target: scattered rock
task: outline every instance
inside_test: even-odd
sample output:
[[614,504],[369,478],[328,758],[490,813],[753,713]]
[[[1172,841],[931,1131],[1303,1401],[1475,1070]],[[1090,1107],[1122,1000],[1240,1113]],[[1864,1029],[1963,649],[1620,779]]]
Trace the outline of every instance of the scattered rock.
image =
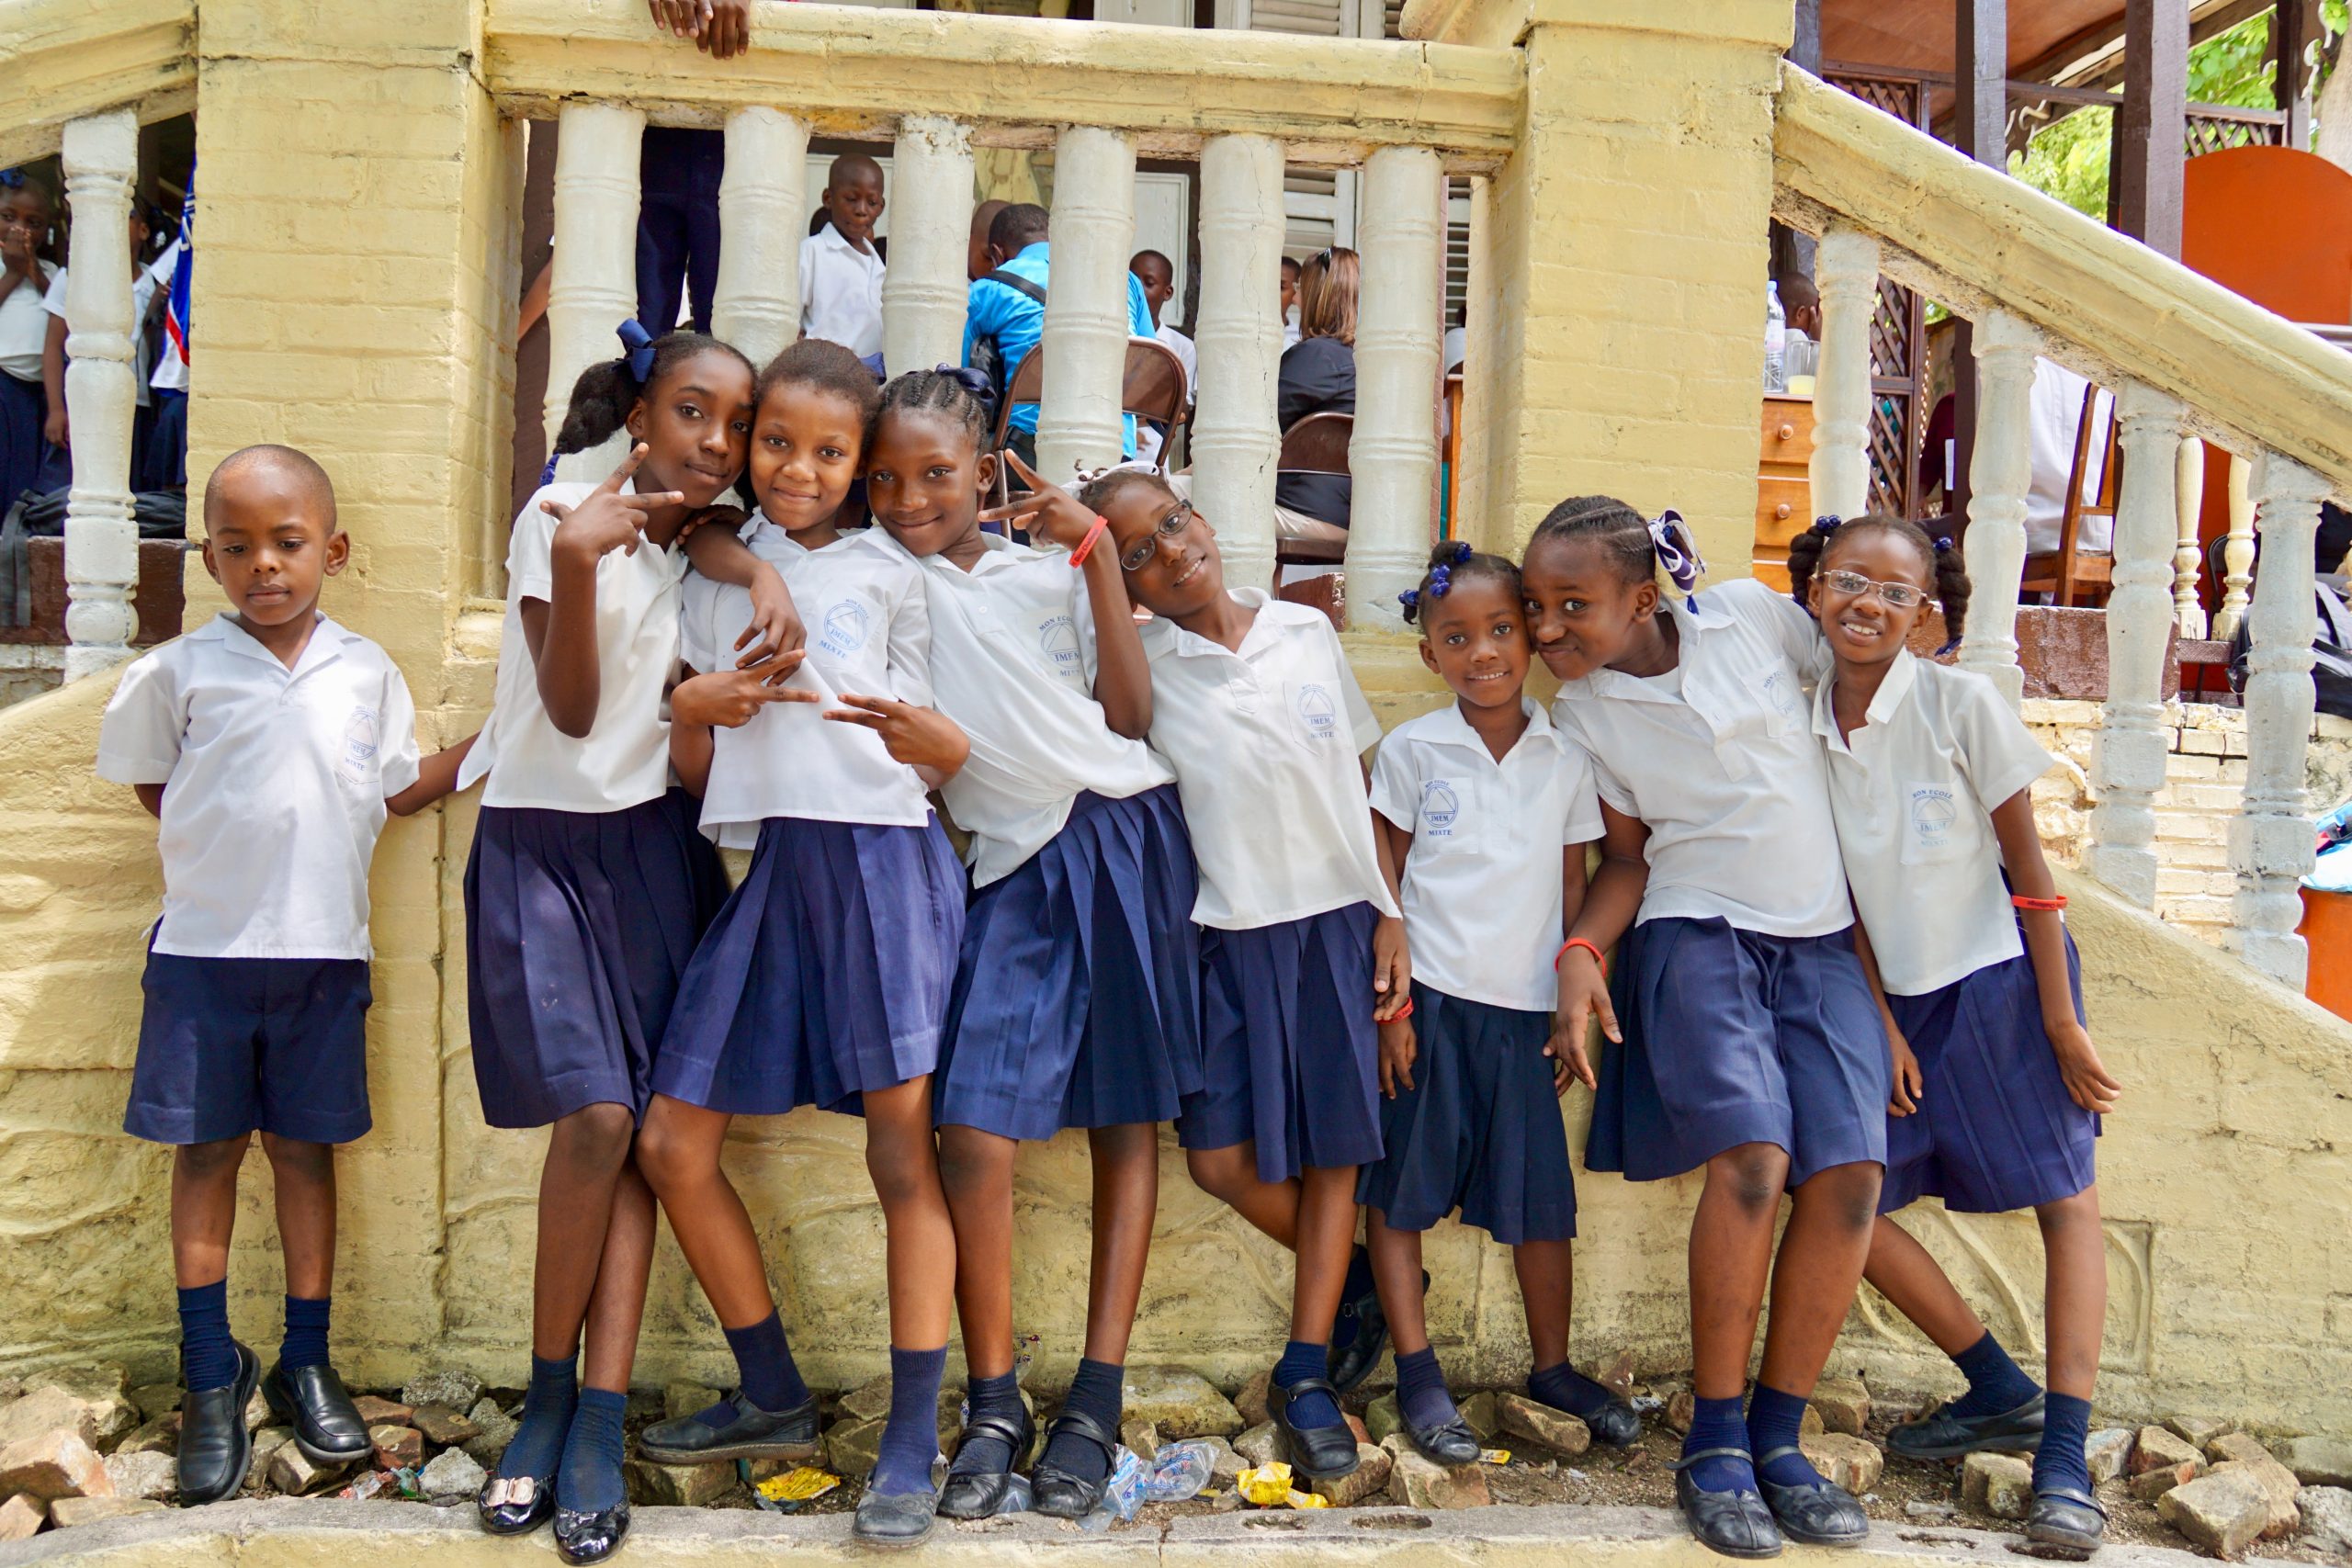
[[1203,1377],[1190,1370],[1165,1366],[1148,1366],[1129,1370],[1125,1382],[1124,1416],[1148,1421],[1165,1439],[1215,1435],[1229,1437],[1245,1429],[1238,1408]]
[[2270,1518],[2270,1500],[2256,1478],[2245,1469],[2202,1476],[2165,1492],[2157,1504],[2159,1516],[2193,1543],[2219,1556],[2234,1557],[2261,1536]]
[[1272,1417],[1267,1397],[1272,1373],[1270,1369],[1255,1372],[1234,1396],[1233,1404],[1246,1428],[1268,1422]]
[[72,1496],[112,1495],[112,1484],[96,1452],[73,1430],[53,1430],[17,1439],[0,1448],[0,1495],[26,1494],[47,1503]]
[[[647,1388],[631,1388],[625,1395],[625,1421],[632,1425],[658,1422],[665,1418],[665,1400],[662,1391]],[[941,1396],[945,1397],[946,1390],[943,1388]]]
[[1210,1485],[1225,1488],[1232,1485],[1247,1464],[1227,1440],[1222,1438],[1212,1437],[1199,1440],[1208,1445],[1212,1454]]
[[468,1454],[484,1467],[495,1465],[520,1424],[492,1398],[484,1397],[474,1404],[466,1418],[478,1429],[478,1436],[460,1445]]
[[1495,1396],[1495,1406],[1502,1430],[1537,1443],[1565,1456],[1581,1455],[1590,1448],[1589,1429],[1582,1420],[1534,1400],[1518,1394],[1501,1393]]
[[1464,1421],[1482,1442],[1490,1441],[1501,1428],[1497,1396],[1494,1392],[1482,1390],[1459,1402],[1457,1407]]
[[1827,1430],[1826,1425],[1820,1412],[1809,1403],[1801,1416],[1800,1436],[1822,1434]]
[[27,1539],[40,1530],[46,1517],[46,1506],[42,1500],[20,1493],[0,1503],[0,1542]]
[[178,1411],[183,1401],[185,1391],[175,1383],[161,1383],[140,1386],[130,1390],[129,1396],[144,1422],[152,1422],[160,1416]]
[[1248,1429],[1231,1440],[1231,1445],[1238,1455],[1251,1467],[1259,1467],[1274,1461],[1280,1451],[1275,1428],[1270,1421]]
[[1162,1440],[1156,1427],[1150,1420],[1130,1416],[1123,1421],[1120,1427],[1120,1440],[1142,1461],[1148,1461],[1157,1457]]
[[1860,1378],[1824,1378],[1817,1382],[1810,1400],[1810,1408],[1817,1414],[1828,1433],[1860,1437],[1867,1427],[1871,1407],[1869,1391]]
[[1594,1380],[1609,1389],[1619,1399],[1627,1399],[1631,1397],[1634,1386],[1634,1360],[1629,1352],[1621,1352],[1607,1371],[1589,1373]]
[[2352,1441],[2323,1436],[2309,1436],[2293,1438],[2283,1444],[2278,1457],[2304,1486],[2342,1489],[2352,1488]]
[[415,1413],[412,1406],[374,1395],[362,1395],[354,1399],[355,1408],[364,1423],[371,1427],[379,1425],[404,1426],[412,1423]]
[[452,1449],[444,1452],[426,1464],[418,1474],[419,1487],[428,1498],[469,1497],[478,1493],[488,1478],[484,1467],[462,1450]]
[[1803,1455],[1826,1479],[1858,1497],[1874,1486],[1885,1468],[1883,1452],[1865,1438],[1836,1432],[1801,1438],[1800,1449]]
[[2186,1440],[2195,1449],[2201,1450],[2215,1438],[2236,1429],[2236,1423],[2208,1415],[2173,1416],[2163,1423],[2165,1428]]
[[29,1375],[24,1381],[24,1391],[28,1393],[45,1387],[57,1389],[81,1398],[96,1400],[127,1396],[127,1378],[123,1367],[113,1364],[57,1368]]
[[1367,1443],[1358,1443],[1358,1468],[1347,1476],[1311,1482],[1308,1488],[1313,1494],[1327,1498],[1334,1506],[1351,1507],[1383,1494],[1389,1484],[1394,1462],[1388,1450]]
[[176,1454],[180,1417],[175,1412],[158,1416],[137,1428],[118,1444],[115,1451],[117,1455],[153,1452]]
[[165,1505],[155,1500],[114,1496],[62,1497],[50,1506],[50,1518],[55,1528],[64,1529],[129,1515],[164,1510]]
[[1695,1395],[1688,1389],[1676,1392],[1669,1398],[1665,1408],[1665,1419],[1668,1427],[1678,1434],[1687,1436],[1695,1418]]
[[368,1436],[375,1447],[376,1461],[382,1468],[394,1471],[421,1465],[424,1460],[424,1436],[419,1429],[407,1427],[384,1425],[370,1427]]
[[2202,1473],[2203,1460],[2199,1449],[2165,1427],[2145,1427],[2141,1429],[2127,1468],[2134,1477],[2153,1471],[2176,1469],[2184,1462],[2194,1463]]
[[2280,1539],[2294,1534],[2301,1523],[2295,1500],[2300,1485],[2293,1475],[2252,1435],[2240,1432],[2220,1435],[2208,1445],[2208,1456],[2216,1461],[2211,1473],[2243,1471],[2252,1476],[2262,1488],[2270,1505],[2270,1516],[2263,1533],[2265,1539]]
[[338,1482],[352,1467],[352,1461],[323,1465],[311,1459],[298,1444],[290,1441],[280,1446],[271,1457],[266,1472],[268,1483],[280,1493],[288,1495],[303,1495]]
[[703,1384],[688,1381],[674,1381],[665,1385],[663,1391],[663,1416],[665,1420],[679,1420],[696,1414],[718,1402],[719,1396],[718,1392]]
[[137,1499],[164,1499],[176,1492],[176,1462],[171,1455],[155,1451],[117,1451],[103,1461],[116,1496]]
[[2028,1516],[2032,1499],[2031,1467],[2026,1461],[2008,1455],[1980,1452],[1968,1455],[1962,1466],[1961,1495],[1964,1505],[1996,1517],[2020,1521]]
[[827,1467],[846,1477],[862,1478],[871,1472],[878,1457],[878,1448],[885,1423],[879,1419],[853,1418],[838,1420],[824,1435]]
[[467,1409],[483,1393],[484,1385],[481,1379],[469,1372],[452,1371],[443,1371],[425,1374],[411,1380],[402,1388],[400,1399],[413,1408],[420,1404],[437,1404],[458,1410]]
[[253,1435],[252,1454],[243,1485],[248,1490],[260,1486],[266,1479],[268,1465],[277,1450],[291,1442],[293,1434],[290,1427],[267,1427]]
[[1390,1393],[1372,1400],[1366,1406],[1363,1416],[1368,1439],[1376,1445],[1391,1434],[1403,1429],[1396,1394]]
[[2131,1428],[2119,1427],[2099,1430],[2090,1434],[2086,1446],[2086,1461],[2094,1486],[2124,1473],[2125,1467],[2136,1445],[2137,1434]]
[[733,1487],[737,1479],[732,1463],[716,1463],[684,1466],[662,1465],[634,1459],[625,1465],[625,1478],[629,1500],[639,1505],[697,1507],[712,1502]]
[[2202,1472],[2201,1463],[2185,1462],[2177,1465],[2143,1472],[2131,1478],[2127,1488],[2132,1497],[2145,1502],[2155,1502],[2172,1489],[2198,1478]]
[[1951,1504],[1916,1499],[1905,1501],[1904,1509],[1905,1516],[1912,1518],[1935,1521],[1951,1521],[1957,1518],[1957,1511]]
[[56,1430],[70,1431],[93,1449],[107,1446],[140,1425],[136,1408],[120,1392],[94,1396],[51,1385],[35,1386],[21,1398],[0,1408],[0,1446]]
[[2297,1502],[2303,1522],[2304,1539],[2323,1552],[2352,1556],[2352,1491],[2334,1486],[2305,1486],[2298,1495]]
[[269,1426],[275,1417],[258,1383],[243,1414],[243,1419],[248,1433],[254,1433]]
[[416,1407],[411,1424],[431,1443],[443,1447],[460,1446],[479,1434],[474,1423],[450,1407],[434,1404]]
[[1387,1494],[1394,1502],[1422,1509],[1455,1509],[1488,1506],[1492,1500],[1482,1464],[1451,1468],[1435,1464],[1411,1447],[1409,1441],[1402,1433],[1390,1436],[1382,1446],[1392,1457]]
[[0,1404],[4,1404],[21,1396],[24,1390],[23,1381],[19,1378],[12,1375],[0,1378]]
[[1351,1434],[1359,1444],[1363,1444],[1371,1441],[1365,1423],[1359,1415],[1342,1410],[1343,1418]]

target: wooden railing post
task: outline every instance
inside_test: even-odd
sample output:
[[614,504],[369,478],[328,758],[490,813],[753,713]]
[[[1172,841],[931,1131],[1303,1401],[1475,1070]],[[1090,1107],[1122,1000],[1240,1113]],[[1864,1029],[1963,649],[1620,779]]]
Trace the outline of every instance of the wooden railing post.
[[2191,435],[2182,438],[2176,460],[2176,543],[2172,560],[2175,616],[2181,638],[2200,639],[2207,636],[2209,618],[2201,604],[2199,589],[2203,556],[2199,527],[2205,474],[2205,446],[2201,437]]
[[70,121],[62,130],[62,164],[73,218],[67,294],[69,334],[65,390],[72,428],[72,485],[63,533],[68,603],[63,677],[68,682],[102,671],[128,657],[137,624],[133,601],[138,575],[138,543],[130,480],[136,394],[131,261],[127,235],[138,149],[137,116],[127,108]]
[[[546,420],[550,446],[558,434],[577,377],[591,364],[619,355],[616,328],[637,312],[635,276],[641,146],[646,116],[639,109],[610,104],[571,103],[560,110],[554,198],[554,251],[548,303],[549,356]],[[618,433],[602,446],[559,459],[556,474],[561,479],[602,480],[626,454],[627,435]]]
[[1122,456],[1122,389],[1129,322],[1126,288],[1133,236],[1134,142],[1122,133],[1091,127],[1069,126],[1057,136],[1051,222],[1051,269],[1042,344],[1044,380],[1037,428],[1037,469],[1050,482],[1067,484],[1078,469],[1116,464]]
[[1870,324],[1876,305],[1880,247],[1875,237],[1847,225],[1834,223],[1823,236],[1816,251],[1815,279],[1821,299],[1822,338],[1814,403],[1815,420],[1809,471],[1813,515],[1857,516],[1869,509],[1868,425],[1871,378]]
[[1373,153],[1365,167],[1363,214],[1359,228],[1363,265],[1356,344],[1357,405],[1348,462],[1354,481],[1346,555],[1348,619],[1352,626],[1394,630],[1404,626],[1396,594],[1419,582],[1427,567],[1437,465],[1435,405],[1442,351],[1439,310],[1443,281],[1444,182],[1438,156],[1424,148],[1387,148]]
[[731,112],[725,130],[726,156],[719,193],[721,243],[711,314],[713,334],[739,347],[758,368],[797,337],[803,288],[798,274],[799,252],[806,234],[805,165],[809,130],[805,122],[774,108],[752,107]]
[[1194,464],[1193,497],[1215,527],[1229,583],[1256,587],[1271,583],[1274,570],[1275,471],[1279,450],[1276,390],[1283,337],[1278,310],[1284,219],[1283,147],[1270,137],[1235,134],[1213,138],[1202,148],[1202,277],[1197,335],[1200,418],[1190,439]]
[[2032,333],[2019,318],[1996,310],[1975,324],[1973,344],[1978,389],[1978,424],[1971,460],[1968,524],[1965,535],[1966,565],[1973,585],[1959,663],[1990,676],[2014,705],[2021,700],[2022,672],[2018,665],[2015,623],[2026,545],[2027,495],[2030,479],[2029,406],[2037,345]]
[[956,121],[932,116],[911,116],[902,121],[894,145],[892,205],[901,219],[894,227],[883,290],[886,370],[892,375],[959,362],[968,291],[967,243],[973,209],[974,165],[967,130]]
[[2225,641],[2236,635],[2247,613],[2255,557],[2254,530],[2255,510],[2251,486],[2251,465],[2246,457],[2232,452],[2227,474],[2228,524],[2222,551],[2222,581],[2220,603],[2211,621],[2211,637]]

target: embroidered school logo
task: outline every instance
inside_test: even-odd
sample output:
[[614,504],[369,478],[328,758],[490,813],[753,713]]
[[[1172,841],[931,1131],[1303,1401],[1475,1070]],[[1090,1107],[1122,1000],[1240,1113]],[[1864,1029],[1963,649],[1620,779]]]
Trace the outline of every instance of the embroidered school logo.
[[1764,677],[1760,689],[1768,704],[1785,719],[1793,723],[1801,718],[1799,701],[1792,682],[1784,671],[1772,671]]
[[1320,682],[1306,682],[1298,687],[1295,701],[1297,716],[1303,733],[1311,742],[1334,739],[1338,733],[1338,705],[1329,689]]
[[1958,815],[1951,791],[1934,785],[1914,784],[1911,788],[1910,818],[1916,846],[1924,851],[1942,850],[1951,844]]
[[356,785],[368,784],[378,777],[379,728],[377,710],[358,706],[354,709],[346,724],[336,766],[338,776],[347,783]]
[[1423,784],[1420,819],[1425,832],[1431,837],[1452,837],[1460,814],[1460,801],[1448,780],[1433,779]]
[[1066,615],[1055,615],[1041,623],[1038,629],[1038,638],[1041,650],[1056,673],[1069,679],[1081,679],[1080,656],[1075,626],[1071,617]]
[[866,607],[854,599],[838,602],[826,614],[820,643],[821,650],[837,659],[854,655],[865,647],[869,637],[870,618]]

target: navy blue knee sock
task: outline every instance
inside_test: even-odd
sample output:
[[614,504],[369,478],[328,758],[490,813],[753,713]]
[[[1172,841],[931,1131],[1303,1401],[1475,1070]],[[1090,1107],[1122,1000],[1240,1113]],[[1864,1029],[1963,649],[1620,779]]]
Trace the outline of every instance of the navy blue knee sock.
[[880,1495],[914,1495],[932,1491],[931,1469],[938,1451],[937,1403],[946,1354],[945,1346],[925,1350],[903,1349],[894,1346],[891,1349],[892,1403],[867,1488]]
[[544,1479],[555,1474],[579,1399],[576,1356],[562,1359],[543,1359],[534,1355],[529,1384],[516,1431],[503,1452],[495,1474],[509,1479],[529,1476]]
[[1616,1396],[1606,1386],[1578,1372],[1565,1359],[1556,1365],[1533,1371],[1525,1383],[1530,1395],[1537,1401],[1581,1418],[1589,1417],[1614,1402]]
[[1396,1354],[1396,1395],[1402,1416],[1414,1426],[1427,1429],[1454,1421],[1459,1416],[1433,1348],[1425,1346],[1420,1351]]
[[[1707,1450],[1726,1449],[1751,1451],[1740,1398],[1736,1395],[1721,1399],[1695,1398],[1692,1424],[1681,1448],[1684,1457]],[[1700,1491],[1713,1493],[1756,1489],[1752,1464],[1737,1459],[1712,1458],[1690,1466],[1688,1472]]]
[[2046,1394],[2043,1432],[2033,1463],[2033,1484],[2037,1493],[2060,1485],[2089,1494],[2093,1489],[2086,1459],[2086,1445],[2091,1412],[2090,1401],[2052,1392]]
[[1760,1475],[1780,1486],[1808,1485],[1821,1483],[1823,1479],[1801,1453],[1791,1451],[1768,1461],[1764,1456],[1780,1448],[1794,1449],[1799,1441],[1806,1398],[1758,1383],[1752,1393],[1747,1422],[1749,1445]]
[[626,1500],[623,1469],[627,1397],[624,1393],[589,1388],[582,1390],[564,1443],[558,1476],[558,1497],[561,1506],[587,1513],[615,1508]]
[[191,1392],[228,1386],[236,1380],[237,1362],[227,1314],[224,1280],[205,1285],[177,1290],[182,1335],[184,1386]]
[[331,1297],[309,1299],[288,1295],[285,1299],[285,1328],[279,1357],[280,1367],[289,1370],[327,1365]]
[[968,1423],[986,1416],[997,1416],[1017,1426],[1024,1413],[1014,1371],[999,1375],[967,1379],[967,1436],[959,1443],[950,1473],[971,1475],[1001,1473],[1014,1468],[1020,1458],[1012,1452],[1011,1444],[1001,1438],[969,1435]]
[[[1063,1406],[1064,1413],[1080,1413],[1091,1416],[1102,1429],[1115,1435],[1119,1429],[1124,1396],[1124,1366],[1081,1359]],[[1109,1473],[1108,1461],[1102,1450],[1086,1438],[1066,1433],[1050,1438],[1041,1461],[1089,1481],[1099,1481]]]
[[[1286,1389],[1309,1379],[1328,1379],[1329,1359],[1326,1346],[1294,1340],[1287,1343],[1285,1350],[1271,1374],[1272,1382]],[[1306,1428],[1339,1425],[1342,1418],[1339,1404],[1328,1393],[1315,1393],[1289,1401],[1287,1417],[1294,1427]]]
[[789,1352],[787,1339],[778,1314],[773,1312],[764,1319],[745,1328],[722,1330],[738,1363],[740,1385],[746,1398],[760,1410],[773,1414],[789,1410],[808,1401],[808,1392]]
[[1969,1380],[1970,1387],[1965,1395],[1944,1407],[1944,1414],[1971,1418],[2002,1414],[2028,1402],[2041,1390],[2031,1378],[2023,1372],[1989,1331],[1973,1346],[1951,1358]]

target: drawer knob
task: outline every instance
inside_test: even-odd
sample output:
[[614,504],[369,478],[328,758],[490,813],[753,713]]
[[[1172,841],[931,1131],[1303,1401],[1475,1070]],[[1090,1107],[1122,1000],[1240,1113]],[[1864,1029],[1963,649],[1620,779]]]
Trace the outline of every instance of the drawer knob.
[[1793,510],[1791,504],[1785,502],[1779,504],[1775,510],[1776,519],[1785,521],[1792,515]]
[[1779,427],[1778,439],[1783,442],[1793,441],[1796,433],[1792,424],[1784,423]]

